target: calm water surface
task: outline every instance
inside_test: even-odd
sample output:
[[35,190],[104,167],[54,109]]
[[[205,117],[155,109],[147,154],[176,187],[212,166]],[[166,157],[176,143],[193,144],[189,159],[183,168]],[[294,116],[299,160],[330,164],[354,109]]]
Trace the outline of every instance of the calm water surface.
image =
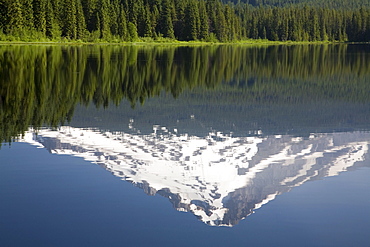
[[292,246],[369,246],[370,212],[370,45],[299,45],[255,47],[230,46],[181,47],[91,46],[72,47],[52,46],[0,46],[0,202],[0,246]]

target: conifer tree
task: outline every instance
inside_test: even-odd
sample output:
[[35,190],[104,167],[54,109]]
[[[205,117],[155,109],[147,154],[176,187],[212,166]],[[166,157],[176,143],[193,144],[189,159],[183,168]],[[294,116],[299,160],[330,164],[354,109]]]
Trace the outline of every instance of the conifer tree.
[[[257,20],[256,18],[252,18],[251,24],[250,27],[251,32],[250,37],[254,39],[258,39],[259,37],[259,33]],[[272,31],[271,29],[271,33],[273,33]]]
[[71,39],[75,39],[77,35],[77,25],[76,12],[77,14],[76,5],[76,0],[66,0],[64,6],[64,19],[63,36]]
[[143,36],[146,37],[152,37],[152,29],[153,31],[152,24],[152,18],[151,13],[149,7],[150,6],[145,6],[145,9],[143,19]]
[[209,32],[212,33],[216,33],[216,24],[217,20],[216,13],[216,0],[206,0],[207,14],[208,12],[209,22]]
[[99,18],[99,22],[100,26],[99,25],[100,33],[100,38],[106,38],[110,37],[110,32],[109,13],[109,9],[108,0],[101,0],[98,13]]
[[2,31],[3,32],[6,27],[7,21],[7,5],[5,1],[7,0],[0,0],[0,35]]
[[54,10],[50,1],[46,1],[46,14],[45,18],[46,22],[46,28],[45,33],[48,38],[54,38],[57,34],[57,27],[54,14]]
[[171,38],[171,39],[175,38],[174,33],[174,29],[172,19],[173,6],[171,0],[163,0],[162,4],[161,13],[161,20],[159,24],[159,30],[164,37]]
[[63,29],[65,20],[65,14],[64,10],[65,8],[64,4],[64,0],[52,0],[46,2],[51,2],[51,7],[52,5],[54,19],[55,23],[54,24],[59,27],[61,33],[60,36],[62,36]]
[[128,36],[127,25],[126,14],[123,5],[120,5],[120,11],[118,21],[118,35],[124,40],[128,40]]
[[185,14],[185,21],[186,25],[185,34],[185,39],[188,40],[197,40],[199,36],[200,27],[200,23],[199,10],[196,2],[194,1],[190,1],[186,7]]
[[24,22],[22,12],[22,6],[20,2],[20,0],[11,0],[13,1],[8,1],[7,12],[7,18],[6,33],[13,34],[18,34],[23,30],[23,26]]
[[119,13],[120,9],[118,1],[112,0],[110,5],[109,6],[109,10],[110,16],[109,14],[110,19],[109,24],[110,22],[110,31],[113,36],[117,36],[118,34],[118,23]]
[[45,0],[33,0],[33,4],[34,22],[34,26],[37,31],[43,34],[47,33],[46,32],[46,4]]
[[80,0],[76,0],[76,38],[78,39],[82,39],[85,37],[86,29],[86,24],[83,9],[82,4]]
[[199,12],[200,26],[199,35],[199,39],[204,40],[208,37],[209,33],[209,24],[208,15],[205,3],[203,0],[202,0],[200,1],[199,2]]
[[222,2],[217,2],[216,5],[216,20],[215,33],[218,40],[223,42],[226,41],[227,41],[227,30],[226,32],[227,25],[224,13],[223,6],[221,3]]
[[136,41],[138,39],[138,35],[136,26],[131,22],[129,22],[128,25],[128,41]]
[[143,2],[141,1],[143,0],[136,1],[138,0],[127,0],[127,5],[126,12],[127,10],[128,21],[132,23],[136,26],[137,26],[138,16],[138,10],[140,3],[139,1]]
[[185,7],[186,9],[185,1],[175,1],[176,18],[174,21],[174,33],[177,39],[178,38],[180,40],[184,40],[186,39],[185,34],[184,35],[186,25],[185,18]]
[[230,41],[235,39],[235,30],[234,19],[231,7],[229,5],[225,5],[225,9],[224,12],[226,29],[225,30],[226,40]]
[[287,41],[289,38],[289,22],[288,18],[287,18],[284,16],[281,21],[279,27],[279,40],[283,41]]
[[157,36],[157,27],[160,20],[160,9],[161,5],[160,0],[150,0],[152,1],[147,1],[146,6],[147,6],[149,7],[150,15],[151,33],[153,38],[154,37]]
[[34,3],[33,0],[23,0],[22,3],[22,13],[24,21],[24,28],[28,29],[29,30],[33,30],[34,26],[34,14],[33,7]]
[[314,9],[311,9],[309,17],[310,21],[309,27],[309,31],[310,41],[315,41],[320,39],[320,29],[318,19],[318,15]]
[[81,0],[81,2],[83,9],[85,19],[86,23],[87,29],[89,32],[93,32],[93,31],[98,29],[97,16],[97,12],[98,4],[97,0]]
[[150,10],[148,5],[140,4],[138,7],[139,12],[138,13],[138,20],[137,27],[139,36],[144,37],[151,37],[152,35],[152,28],[151,19],[152,21]]

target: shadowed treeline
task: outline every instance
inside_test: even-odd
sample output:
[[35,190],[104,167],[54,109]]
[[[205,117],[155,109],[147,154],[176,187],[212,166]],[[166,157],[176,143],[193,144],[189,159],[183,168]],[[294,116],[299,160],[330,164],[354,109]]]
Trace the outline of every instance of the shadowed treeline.
[[[75,46],[69,47],[55,46],[0,46],[0,141],[9,142],[31,126],[35,128],[45,125],[55,126],[70,120],[77,104],[87,105],[91,102],[97,107],[106,107],[111,103],[118,105],[125,99],[134,107],[138,102],[143,104],[146,99],[157,96],[164,92],[171,94],[176,97],[185,92],[190,100],[199,100],[199,105],[206,96],[218,104],[232,104],[239,105],[252,101],[271,103],[285,103],[289,104],[321,100],[336,100],[356,102],[368,102],[370,89],[369,79],[370,73],[370,54],[368,45],[304,45],[300,46],[277,46],[255,47],[231,46],[176,47],[96,46]],[[208,92],[196,89],[213,89]]]
[[93,42],[109,41],[116,42],[134,42],[139,40],[148,41],[161,41],[165,38],[171,40],[199,40],[211,42],[226,42],[249,39],[263,39],[285,41],[337,41],[370,42],[370,11],[368,1],[364,0],[338,0],[334,1],[322,0],[270,0],[262,1],[258,0],[244,1],[198,0],[46,0],[0,0],[0,40],[11,41],[39,41],[52,40],[56,41],[75,40]]

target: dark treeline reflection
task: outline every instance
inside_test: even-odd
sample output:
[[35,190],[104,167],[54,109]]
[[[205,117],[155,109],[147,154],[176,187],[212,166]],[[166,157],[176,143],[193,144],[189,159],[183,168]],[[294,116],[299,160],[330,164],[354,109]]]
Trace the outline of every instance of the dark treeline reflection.
[[191,99],[204,97],[204,93],[199,93],[199,88],[212,89],[218,100],[237,102],[242,105],[247,101],[254,101],[270,103],[293,103],[320,99],[362,102],[368,102],[370,89],[369,79],[370,71],[370,50],[368,45],[297,45],[295,46],[277,46],[255,47],[230,46],[175,47],[99,46],[0,46],[0,141],[10,142],[31,126],[35,128],[45,125],[55,126],[70,120],[77,104],[87,105],[91,103],[98,107],[106,107],[111,103],[119,105],[125,98],[133,107],[139,102],[143,104],[146,99],[157,96],[164,92],[169,93],[176,97],[182,93],[197,88],[191,95]]

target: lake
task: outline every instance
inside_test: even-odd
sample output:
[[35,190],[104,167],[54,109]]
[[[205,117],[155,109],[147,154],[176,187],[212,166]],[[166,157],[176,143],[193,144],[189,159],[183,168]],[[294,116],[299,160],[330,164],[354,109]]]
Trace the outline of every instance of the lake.
[[324,45],[286,45],[264,46],[225,45],[193,46],[135,46],[95,45],[69,46],[49,45],[0,45],[0,246],[293,246],[369,246],[370,210],[370,44],[329,44]]

